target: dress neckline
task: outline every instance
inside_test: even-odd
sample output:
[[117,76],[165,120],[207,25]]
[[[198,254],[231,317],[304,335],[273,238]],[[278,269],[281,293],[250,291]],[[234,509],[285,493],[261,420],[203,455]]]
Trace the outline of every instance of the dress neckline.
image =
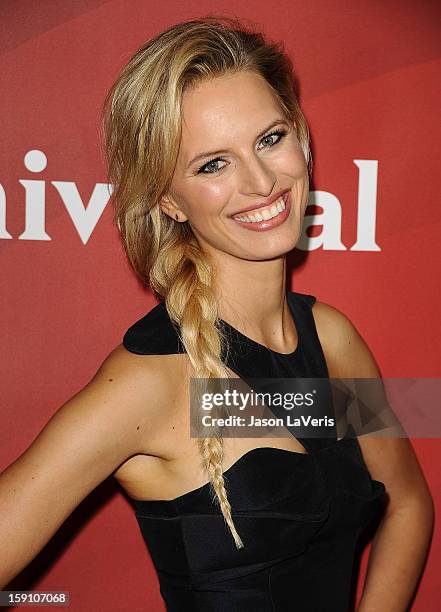
[[[270,459],[271,454],[293,462],[297,461],[309,463],[312,459],[312,455],[309,449],[302,442],[301,444],[306,452],[271,446],[260,446],[249,449],[243,454],[229,467],[222,474],[226,482],[237,470],[241,469],[246,462],[253,461],[261,455],[261,460]],[[211,482],[209,481],[172,499],[139,499],[129,496],[131,501],[136,506],[162,506],[175,504],[184,500],[190,499],[210,489]]]
[[281,353],[270,348],[252,339],[241,332],[223,319],[219,318],[219,321],[229,330],[234,332],[243,340],[258,350],[268,352],[280,359],[290,359],[297,355],[301,350],[303,344],[301,335],[299,322],[296,313],[296,308],[294,308],[293,300],[294,296],[292,291],[288,290],[287,289],[286,294],[289,310],[294,327],[296,331],[297,339],[297,344],[293,351],[286,353]]

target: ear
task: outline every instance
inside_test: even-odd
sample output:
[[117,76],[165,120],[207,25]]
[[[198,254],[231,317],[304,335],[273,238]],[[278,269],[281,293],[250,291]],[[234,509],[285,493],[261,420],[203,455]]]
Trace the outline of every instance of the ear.
[[172,197],[168,194],[162,197],[159,204],[162,211],[176,221],[181,222],[187,221],[187,216],[180,209]]

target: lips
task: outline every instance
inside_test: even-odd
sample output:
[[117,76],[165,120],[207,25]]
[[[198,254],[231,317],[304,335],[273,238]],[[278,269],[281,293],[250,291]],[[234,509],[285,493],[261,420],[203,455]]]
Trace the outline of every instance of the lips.
[[236,218],[232,217],[232,222],[239,225],[244,229],[256,232],[268,231],[283,224],[290,215],[292,194],[289,190],[284,197],[285,205],[285,209],[277,215],[271,218],[266,220],[252,222],[242,221]]
[[286,204],[287,195],[290,190],[289,189],[285,189],[278,192],[264,202],[256,203],[238,211],[229,216],[231,217],[243,215],[251,211],[255,211],[263,208],[267,208],[277,201],[278,201],[282,196]]

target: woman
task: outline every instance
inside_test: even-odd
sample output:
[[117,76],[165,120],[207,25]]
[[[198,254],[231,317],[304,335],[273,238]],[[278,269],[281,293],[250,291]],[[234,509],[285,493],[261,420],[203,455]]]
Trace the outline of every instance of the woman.
[[282,436],[263,443],[260,438],[189,437],[189,378],[317,377],[374,378],[380,375],[368,348],[346,316],[311,296],[286,290],[286,257],[299,239],[308,193],[309,144],[307,126],[294,94],[292,66],[282,49],[232,19],[211,17],[175,25],[144,45],[127,64],[109,93],[105,106],[105,137],[118,224],[131,265],[163,301],[128,329],[121,344],[107,357],[91,383],[58,410],[28,450],[0,476],[0,513],[8,518],[0,529],[0,540],[5,558],[0,578],[3,586],[36,555],[80,501],[111,473],[133,500],[138,521],[159,574],[163,596],[169,610],[315,610],[348,610],[354,549],[358,535],[386,505],[373,545],[364,591],[358,611],[407,609],[427,552],[432,524],[432,499],[415,456],[406,439],[314,439]]

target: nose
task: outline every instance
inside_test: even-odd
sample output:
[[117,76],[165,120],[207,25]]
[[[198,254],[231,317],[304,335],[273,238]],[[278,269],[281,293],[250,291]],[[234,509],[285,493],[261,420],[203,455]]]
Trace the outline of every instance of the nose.
[[245,195],[251,194],[266,197],[271,194],[277,179],[274,173],[263,160],[256,156],[250,156],[242,165],[239,179],[240,181],[240,191]]

